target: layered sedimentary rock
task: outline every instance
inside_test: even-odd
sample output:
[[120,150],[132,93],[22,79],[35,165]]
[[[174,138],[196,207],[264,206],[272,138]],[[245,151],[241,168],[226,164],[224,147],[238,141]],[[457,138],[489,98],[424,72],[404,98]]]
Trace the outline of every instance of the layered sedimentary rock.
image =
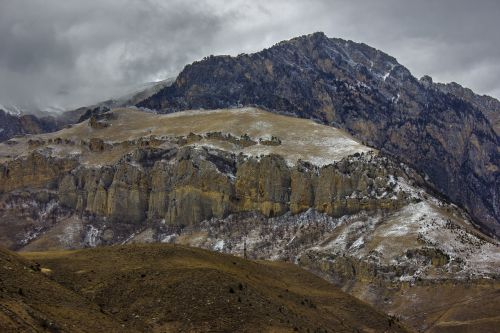
[[[498,285],[498,243],[476,230],[465,212],[427,188],[425,178],[403,163],[358,143],[344,132],[306,120],[282,116],[250,108],[234,110],[193,111],[168,115],[160,115],[130,110],[113,110],[111,116],[104,112],[99,120],[104,126],[93,126],[91,119],[57,133],[14,139],[0,145],[0,244],[22,251],[39,251],[64,248],[69,249],[138,242],[175,242],[254,258],[292,261],[332,281],[358,297],[402,318],[416,329],[428,329],[450,306],[439,292],[454,284],[462,293],[454,293],[453,299],[458,303],[473,297],[481,297]],[[420,310],[433,311],[434,302],[442,306],[435,316],[418,318]],[[459,321],[454,326],[473,325]]]
[[44,155],[37,151],[25,158],[12,160],[0,165],[0,192],[6,192],[25,187],[51,187],[55,185],[52,181],[56,181],[60,176],[76,167],[78,163],[77,159],[65,158],[57,158]]
[[0,176],[0,192],[4,193],[27,188],[37,188],[53,190],[61,204],[79,214],[90,214],[105,217],[114,222],[139,223],[148,220],[165,220],[168,224],[189,226],[214,217],[222,218],[231,213],[257,211],[267,217],[279,216],[290,210],[296,214],[311,208],[335,216],[355,213],[362,210],[395,209],[409,201],[409,194],[402,191],[394,191],[399,176],[408,181],[409,175],[386,158],[368,154],[356,154],[337,163],[320,168],[303,161],[292,167],[281,156],[271,155],[258,158],[240,156],[219,150],[202,147],[174,147],[169,149],[153,148],[138,148],[125,156],[114,165],[99,167],[78,166],[75,160],[48,157],[36,152],[23,159],[17,159],[2,165]]

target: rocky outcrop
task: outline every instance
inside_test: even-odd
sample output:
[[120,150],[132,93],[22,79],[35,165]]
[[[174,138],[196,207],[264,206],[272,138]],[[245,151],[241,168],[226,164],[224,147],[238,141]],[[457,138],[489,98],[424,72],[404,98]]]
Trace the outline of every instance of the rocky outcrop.
[[430,184],[453,201],[467,209],[486,231],[499,235],[500,231],[500,171],[499,140],[491,124],[475,101],[445,92],[417,79],[392,57],[366,45],[338,39],[328,38],[321,32],[283,42],[255,54],[244,54],[237,57],[223,56],[211,56],[187,66],[179,75],[175,83],[142,102],[137,106],[169,112],[190,109],[222,108],[239,105],[257,105],[270,110],[289,113],[346,129],[364,142],[400,159],[426,175]]
[[312,208],[332,216],[339,216],[364,211],[393,210],[410,201],[410,193],[395,190],[397,177],[418,179],[418,175],[406,172],[386,158],[368,154],[356,154],[337,163],[320,168],[304,162],[289,167],[281,156],[271,155],[258,158],[247,157],[213,149],[187,146],[179,148],[138,148],[114,165],[99,167],[78,166],[74,160],[67,159],[48,158],[36,152],[26,158],[16,159],[0,167],[0,194],[26,188],[47,188],[55,190],[60,204],[78,214],[102,216],[114,223],[137,223],[163,220],[169,225],[191,226],[213,217],[222,218],[231,213],[258,211],[266,217],[278,216],[290,211],[296,214]]
[[[127,143],[132,152],[107,165],[79,164],[76,159],[51,157],[49,147],[37,147],[34,153],[0,164],[0,244],[19,251],[40,251],[65,248],[69,249],[138,242],[171,242],[206,248],[255,259],[284,260],[294,262],[335,283],[356,296],[393,314],[404,315],[404,319],[413,318],[415,311],[431,311],[433,306],[419,304],[427,293],[440,294],[442,285],[448,283],[456,285],[465,281],[498,281],[498,244],[473,228],[466,214],[455,206],[431,196],[421,187],[426,181],[404,164],[374,152],[353,154],[335,163],[321,167],[300,160],[292,166],[281,155],[247,156],[200,145],[198,136],[193,134],[182,138],[194,142],[195,146],[176,145],[166,141],[155,144],[156,139],[132,140]],[[419,321],[408,320],[414,327],[423,328],[429,322],[425,318]],[[412,293],[418,287],[417,298],[402,294],[411,286]],[[475,289],[457,298],[456,302],[468,300]],[[52,138],[56,145],[72,145],[61,138]],[[447,300],[448,294],[443,294],[436,301]]]
[[77,159],[65,158],[58,158],[47,156],[39,152],[34,152],[27,157],[11,160],[0,165],[0,193],[3,193],[26,187],[38,187],[52,188],[57,185],[57,181],[61,176],[75,168],[78,164]]

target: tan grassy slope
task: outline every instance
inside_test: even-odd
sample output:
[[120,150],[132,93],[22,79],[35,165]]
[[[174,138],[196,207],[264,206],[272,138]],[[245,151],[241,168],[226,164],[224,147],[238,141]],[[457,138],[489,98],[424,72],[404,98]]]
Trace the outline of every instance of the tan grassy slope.
[[98,305],[86,299],[81,295],[62,286],[50,279],[34,264],[9,251],[0,248],[0,332],[4,333],[13,332],[122,332],[123,328],[119,322],[110,316],[101,312]]
[[[499,283],[484,281],[486,282],[462,286],[451,284],[443,284],[429,287],[420,286],[414,291],[406,290],[399,301],[402,301],[413,293],[414,294],[418,293],[419,303],[423,305],[418,315],[425,317],[430,324],[428,329],[424,332],[433,333],[456,333],[479,332],[500,332],[500,287]],[[426,299],[427,304],[422,304],[424,299]]]
[[22,255],[40,263],[42,267],[50,269],[53,280],[99,305],[106,315],[112,316],[127,327],[148,332],[182,331],[267,332],[358,332],[405,332],[406,330],[395,321],[323,280],[291,264],[275,262],[250,261],[232,256],[189,247],[160,244],[105,247],[87,250],[34,253],[26,253]]
[[[27,153],[33,150],[48,147],[57,156],[81,156],[80,161],[87,164],[105,164],[114,162],[133,148],[115,144],[151,136],[160,137],[171,137],[186,136],[192,133],[202,135],[215,132],[220,132],[238,137],[247,134],[254,140],[269,139],[274,136],[281,140],[281,144],[276,146],[257,144],[242,148],[221,140],[204,139],[193,144],[200,145],[209,145],[232,152],[250,155],[266,155],[273,153],[284,156],[289,162],[294,163],[299,159],[307,160],[318,165],[331,163],[351,154],[373,150],[358,142],[349,134],[341,130],[328,126],[318,124],[312,121],[279,115],[254,108],[242,108],[238,109],[204,110],[187,111],[164,115],[143,112],[131,109],[115,109],[108,127],[96,129],[89,126],[88,120],[58,132],[13,139],[16,144],[0,144],[0,161],[11,159]],[[79,142],[93,138],[100,139],[115,145],[112,150],[100,153],[90,153],[87,148],[81,146]],[[50,139],[69,140],[75,144],[46,144]],[[28,142],[30,140],[44,140],[46,145],[30,147]]]

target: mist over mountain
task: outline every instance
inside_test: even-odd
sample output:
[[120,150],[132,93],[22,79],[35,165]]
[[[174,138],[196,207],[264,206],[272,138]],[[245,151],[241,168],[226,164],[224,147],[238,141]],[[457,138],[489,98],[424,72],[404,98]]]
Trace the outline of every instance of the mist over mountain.
[[500,98],[500,87],[497,79],[500,74],[497,60],[500,56],[500,41],[497,32],[497,21],[500,11],[497,0],[480,0],[473,3],[464,0],[420,1],[381,0],[376,3],[366,0],[347,3],[341,0],[285,1],[252,1],[236,0],[229,3],[215,0],[187,1],[171,0],[167,3],[158,0],[132,1],[105,0],[97,2],[70,2],[63,6],[56,0],[40,2],[35,0],[22,0],[22,5],[14,1],[0,1],[0,103],[40,109],[55,108],[62,110],[93,104],[113,96],[120,96],[128,87],[145,82],[158,81],[176,75],[185,65],[210,54],[236,54],[256,52],[277,42],[316,31],[324,31],[327,35],[364,42],[394,56],[418,77],[429,74],[439,82],[457,82],[478,92]]

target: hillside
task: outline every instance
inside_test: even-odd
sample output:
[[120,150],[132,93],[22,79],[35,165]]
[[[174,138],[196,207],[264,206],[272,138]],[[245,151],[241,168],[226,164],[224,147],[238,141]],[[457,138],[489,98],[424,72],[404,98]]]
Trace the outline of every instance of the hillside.
[[[169,143],[196,146],[208,146],[232,153],[253,156],[276,154],[284,156],[290,164],[295,164],[300,159],[319,165],[326,165],[349,155],[373,150],[361,144],[346,132],[310,121],[271,113],[255,108],[198,111],[190,111],[166,115],[159,115],[131,109],[118,109],[101,115],[102,120],[95,120],[94,126],[89,126],[89,122],[82,122],[63,130],[34,137],[16,138],[0,146],[0,161],[5,161],[15,157],[27,156],[35,150],[49,149],[52,157],[62,157],[71,155],[80,157],[82,163],[90,165],[96,164],[100,165],[113,164],[121,157],[139,147],[141,142],[157,141],[157,145]],[[102,142],[103,150],[88,147],[91,140]],[[87,145],[82,145],[80,141],[87,141]],[[276,142],[271,141],[274,135]],[[241,139],[246,135],[248,139]]]
[[[111,324],[119,323],[120,331],[161,332],[167,331],[190,332],[224,331],[241,332],[354,332],[408,332],[394,318],[390,318],[334,287],[325,281],[293,265],[275,262],[249,261],[235,257],[182,246],[162,245],[133,245],[64,252],[25,253],[23,256],[40,264],[43,273],[23,270],[22,265],[27,263],[8,253],[2,251],[2,260],[8,255],[20,267],[19,273],[36,277],[50,285],[45,288],[36,285],[35,281],[15,280],[12,274],[7,275],[7,283],[23,289],[25,302],[52,302],[50,291],[57,297],[65,294],[74,294],[74,304],[85,298],[88,308],[100,310],[95,313],[82,311],[76,318],[86,318],[75,329],[66,326],[64,314],[51,317],[53,328],[57,327],[61,331],[79,331],[106,332],[113,331],[117,327],[101,325],[105,317]],[[1,314],[6,315],[14,307],[2,298]],[[49,305],[45,308],[39,304],[39,311],[50,311]],[[44,289],[45,295],[34,294],[37,289]],[[9,327],[22,327],[18,321]],[[6,324],[2,319],[0,326]]]
[[[407,165],[361,143],[344,131],[307,120],[268,112],[254,108],[195,110],[164,115],[122,108],[94,114],[89,119],[58,132],[13,139],[0,145],[0,241],[3,246],[24,252],[69,249],[133,243],[171,243],[188,245],[255,259],[281,260],[295,263],[323,277],[356,297],[400,318],[407,325],[423,330],[445,325],[467,329],[474,320],[481,320],[487,327],[497,319],[486,308],[480,313],[459,306],[482,299],[494,309],[497,305],[500,254],[498,241],[482,233],[463,209],[451,203],[427,186],[424,177]],[[452,314],[467,311],[470,320],[455,318]]]
[[120,322],[103,313],[98,305],[90,301],[80,294],[62,286],[45,275],[46,270],[41,268],[33,262],[24,259],[18,255],[4,249],[0,247],[0,331],[5,333],[24,332],[122,332],[123,328]]

